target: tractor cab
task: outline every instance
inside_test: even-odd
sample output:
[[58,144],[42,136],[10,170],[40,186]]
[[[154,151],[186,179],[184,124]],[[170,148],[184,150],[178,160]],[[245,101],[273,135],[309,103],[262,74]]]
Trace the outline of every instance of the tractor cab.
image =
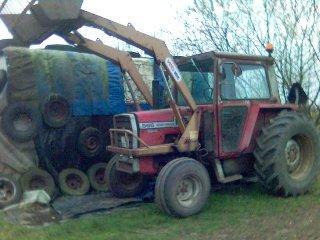
[[[212,158],[218,157],[224,159],[241,156],[246,153],[252,153],[254,144],[254,139],[252,135],[257,134],[265,123],[270,118],[283,108],[293,109],[296,107],[290,104],[284,105],[280,104],[280,98],[276,78],[274,64],[274,59],[270,56],[261,56],[226,53],[209,52],[206,53],[184,58],[183,57],[176,59],[177,64],[182,76],[192,95],[201,113],[201,118],[199,140],[202,147],[207,150]],[[176,102],[180,106],[185,106],[186,104],[180,92],[175,91]],[[262,110],[268,108],[279,109],[274,111]]]
[[[248,100],[265,101],[280,102],[280,100],[277,83],[275,76],[274,61],[272,57],[256,56],[210,52],[185,58],[181,57],[176,60],[181,74],[193,97],[198,105],[211,104],[215,102],[228,101],[239,101]],[[187,105],[180,93],[176,93],[178,106]]]

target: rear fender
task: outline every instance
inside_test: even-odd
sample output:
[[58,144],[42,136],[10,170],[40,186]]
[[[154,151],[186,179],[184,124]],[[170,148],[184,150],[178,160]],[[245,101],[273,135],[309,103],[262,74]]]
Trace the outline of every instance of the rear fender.
[[242,136],[239,143],[238,152],[239,154],[246,153],[252,153],[256,144],[255,140],[259,135],[262,127],[268,124],[270,120],[277,115],[283,110],[287,110],[292,111],[296,110],[296,105],[288,104],[284,105],[278,104],[253,104],[249,110],[243,131]]

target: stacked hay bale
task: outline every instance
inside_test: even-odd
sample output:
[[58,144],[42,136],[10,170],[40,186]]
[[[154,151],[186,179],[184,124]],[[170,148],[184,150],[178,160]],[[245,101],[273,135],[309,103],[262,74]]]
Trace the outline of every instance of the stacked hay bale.
[[[107,186],[104,177],[106,163],[111,156],[106,151],[106,146],[109,142],[108,130],[112,127],[112,115],[135,110],[129,91],[124,87],[121,69],[114,64],[94,55],[80,53],[63,48],[69,51],[47,50],[34,50],[23,48],[5,48],[0,59],[0,112],[1,122],[0,131],[0,208],[18,200],[23,190],[44,189],[52,196],[58,194],[54,185],[59,185],[61,192],[72,195],[81,195],[87,193],[90,187],[97,191],[107,191]],[[159,78],[159,70],[152,59],[138,58],[134,61],[151,91],[153,80]],[[145,108],[149,108],[138,90],[134,87],[139,102],[143,104]],[[5,192],[1,186],[6,186]],[[1,201],[7,195],[6,201]]]
[[[1,116],[0,139],[0,180],[3,173],[3,182],[8,185],[5,191],[0,189],[0,208],[1,206],[1,196],[15,192],[10,183],[19,181],[26,190],[44,187],[51,196],[55,194],[54,183],[59,183],[61,190],[66,193],[75,194],[85,194],[90,188],[88,177],[84,172],[88,171],[89,177],[94,178],[92,186],[97,190],[103,190],[105,185],[101,176],[101,167],[110,157],[105,148],[108,142],[108,130],[112,125],[112,116],[126,111],[122,74],[119,67],[96,56],[82,53],[47,50],[33,50],[22,48],[8,48],[3,51],[0,64],[0,69],[4,70],[6,83],[0,90],[0,108]],[[77,176],[69,181],[68,176]],[[96,167],[90,169],[95,163]],[[54,180],[50,179],[52,175]]]

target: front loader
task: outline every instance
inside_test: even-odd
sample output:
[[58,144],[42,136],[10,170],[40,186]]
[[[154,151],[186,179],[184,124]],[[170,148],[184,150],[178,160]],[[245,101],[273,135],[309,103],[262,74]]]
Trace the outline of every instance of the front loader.
[[[281,104],[272,56],[257,56],[214,52],[210,52],[188,57],[179,57],[174,60],[164,42],[136,30],[130,25],[124,26],[80,9],[80,1],[70,1],[66,2],[55,0],[39,1],[31,2],[28,10],[34,18],[29,22],[35,22],[35,31],[27,37],[19,32],[19,21],[15,18],[15,24],[7,23],[13,34],[15,44],[26,45],[39,42],[54,33],[96,54],[110,59],[110,52],[120,55],[101,43],[85,39],[74,31],[83,26],[91,26],[102,30],[107,34],[118,38],[143,50],[154,58],[160,67],[166,87],[167,98],[170,108],[150,111],[140,111],[127,114],[121,114],[114,117],[114,129],[110,130],[111,144],[107,149],[116,154],[108,164],[106,177],[111,191],[118,197],[130,197],[140,194],[150,181],[156,180],[155,191],[155,200],[160,209],[173,216],[184,217],[199,213],[205,206],[213,183],[225,184],[230,182],[257,177],[268,192],[283,196],[296,196],[306,193],[318,174],[320,161],[319,154],[320,150],[318,132],[312,121],[299,111],[300,97],[305,95],[300,87],[296,87],[290,92],[294,95],[288,103]],[[122,69],[131,69],[135,66],[128,67],[129,62],[122,61]],[[142,79],[138,79],[137,87],[143,92]],[[48,8],[49,3],[56,4],[56,9]],[[147,100],[151,96],[144,93]],[[59,11],[66,12],[62,17]],[[269,53],[273,52],[269,45]]]

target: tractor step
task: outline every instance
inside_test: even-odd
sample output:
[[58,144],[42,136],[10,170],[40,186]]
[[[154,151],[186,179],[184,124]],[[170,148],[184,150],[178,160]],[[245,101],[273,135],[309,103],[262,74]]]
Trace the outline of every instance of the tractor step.
[[223,170],[221,162],[219,159],[215,159],[215,166],[214,168],[216,176],[218,181],[222,183],[227,183],[237,181],[243,179],[243,176],[241,174],[231,175],[233,176],[228,176],[226,177]]

